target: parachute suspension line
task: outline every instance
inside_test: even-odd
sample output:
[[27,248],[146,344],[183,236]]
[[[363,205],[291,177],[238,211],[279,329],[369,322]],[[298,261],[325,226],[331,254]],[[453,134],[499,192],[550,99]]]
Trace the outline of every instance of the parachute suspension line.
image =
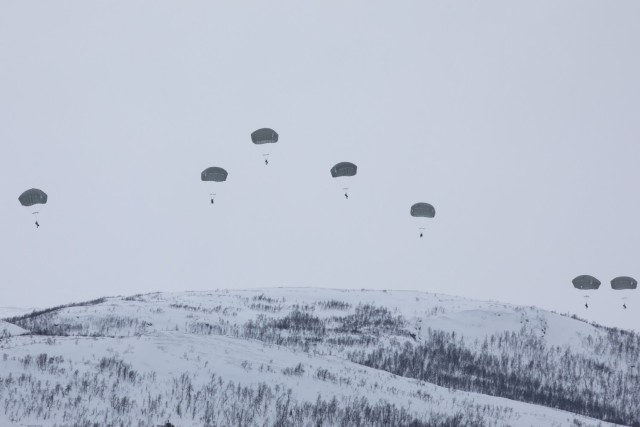
[[588,303],[590,298],[590,294],[588,293],[587,293],[583,296],[584,300],[585,304],[584,304],[586,309],[588,309],[589,308]]
[[588,303],[590,299],[591,295],[591,291],[588,291],[583,295],[585,308],[588,309],[589,307]]

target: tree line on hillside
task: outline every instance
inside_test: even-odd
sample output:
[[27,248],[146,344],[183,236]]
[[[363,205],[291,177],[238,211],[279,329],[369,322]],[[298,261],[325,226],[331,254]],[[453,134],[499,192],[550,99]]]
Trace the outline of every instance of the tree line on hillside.
[[[192,324],[191,332],[229,335],[260,340],[269,343],[300,348],[306,351],[351,347],[356,349],[346,353],[351,361],[398,375],[430,382],[441,386],[492,395],[569,411],[607,421],[640,427],[640,371],[637,366],[640,352],[640,336],[630,332],[601,327],[604,334],[584,337],[584,343],[594,354],[589,356],[562,346],[546,346],[544,334],[527,326],[526,322],[519,332],[506,332],[490,335],[479,345],[467,342],[459,334],[427,329],[418,342],[402,316],[394,315],[386,308],[369,305],[358,305],[353,313],[322,319],[309,312],[295,310],[280,318],[272,318],[260,315],[241,326],[223,321],[215,325]],[[383,337],[399,338],[394,345]],[[612,360],[613,364],[606,364],[601,360]]]
[[[144,427],[161,424],[179,426],[186,422],[205,426],[274,427],[321,426],[420,427],[453,427],[462,425],[476,427],[486,426],[483,413],[493,413],[491,408],[471,405],[463,411],[444,413],[427,411],[421,416],[385,401],[371,402],[366,397],[324,398],[320,394],[314,402],[297,401],[291,390],[280,385],[271,386],[265,383],[249,386],[225,380],[214,374],[206,381],[196,381],[196,374],[183,373],[172,378],[159,380],[155,374],[142,374],[129,364],[115,356],[102,358],[95,366],[74,366],[60,357],[44,354],[18,359],[15,372],[0,377],[0,408],[12,423],[34,418],[45,421],[48,425],[94,427],[105,425],[118,425],[124,427]],[[292,369],[292,374],[301,375],[304,370],[301,365]]]
[[[464,340],[455,338],[454,333],[428,330],[424,341],[416,345],[407,342],[399,349],[392,350],[382,347],[372,351],[356,350],[348,357],[354,362],[402,376],[422,380],[446,387],[503,397],[560,409],[615,423],[640,427],[640,406],[636,404],[640,398],[640,378],[637,372],[616,370],[603,363],[578,353],[557,347],[547,348],[540,342],[540,338],[512,333],[505,333],[495,340],[498,355],[492,353],[485,344],[480,351],[474,351],[465,345]],[[628,351],[638,353],[638,337],[627,345]]]

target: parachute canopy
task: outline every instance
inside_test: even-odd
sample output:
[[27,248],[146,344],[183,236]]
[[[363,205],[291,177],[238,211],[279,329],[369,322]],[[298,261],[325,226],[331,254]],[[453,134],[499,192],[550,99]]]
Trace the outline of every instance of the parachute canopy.
[[357,167],[355,164],[348,162],[341,162],[331,167],[331,173],[332,177],[354,176],[357,172]]
[[275,143],[278,141],[278,134],[273,130],[269,128],[264,128],[254,131],[251,135],[252,143],[256,144]]
[[594,290],[599,288],[601,284],[599,280],[592,276],[588,275],[582,275],[574,278],[572,282],[575,288],[583,290]]
[[416,217],[420,217],[433,218],[435,215],[435,209],[432,205],[428,203],[421,202],[415,204],[411,206],[411,211],[410,209],[411,216]]
[[20,203],[24,206],[31,206],[35,204],[43,204],[47,203],[48,196],[42,190],[37,189],[33,188],[28,190],[27,190],[20,195],[19,198]]
[[615,290],[637,289],[637,281],[633,278],[625,276],[621,276],[615,278],[611,280],[611,288]]
[[227,180],[228,173],[225,169],[218,167],[210,167],[206,169],[201,173],[201,181],[209,181],[222,182]]

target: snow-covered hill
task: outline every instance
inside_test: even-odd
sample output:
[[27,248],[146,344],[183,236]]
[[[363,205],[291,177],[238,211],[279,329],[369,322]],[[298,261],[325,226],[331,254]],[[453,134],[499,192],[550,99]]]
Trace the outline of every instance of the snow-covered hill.
[[23,329],[15,325],[0,320],[0,338],[4,338],[10,336],[21,335],[27,332]]
[[8,320],[33,334],[3,338],[0,342],[0,424],[107,425],[147,426],[170,422],[177,426],[275,425],[279,426],[318,425],[452,425],[544,426],[611,425],[603,420],[640,426],[640,390],[639,335],[611,329],[543,310],[420,292],[278,288],[268,289],[153,294],[109,298],[42,311]]
[[[0,338],[25,334],[25,333],[29,332],[13,324],[8,323],[0,320]],[[25,309],[13,307],[0,307],[0,319],[4,318],[24,315],[31,312],[36,309]]]

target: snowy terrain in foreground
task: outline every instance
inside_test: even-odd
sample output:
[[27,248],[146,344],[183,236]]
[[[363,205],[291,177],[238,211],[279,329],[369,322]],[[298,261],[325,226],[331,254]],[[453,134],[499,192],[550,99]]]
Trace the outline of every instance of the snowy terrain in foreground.
[[169,421],[176,426],[408,425],[587,426],[624,424],[640,426],[640,410],[636,405],[640,396],[639,335],[607,328],[535,308],[410,291],[352,291],[306,288],[269,289],[166,293],[107,298],[10,319],[0,327],[9,331],[0,341],[0,425],[158,425]]

